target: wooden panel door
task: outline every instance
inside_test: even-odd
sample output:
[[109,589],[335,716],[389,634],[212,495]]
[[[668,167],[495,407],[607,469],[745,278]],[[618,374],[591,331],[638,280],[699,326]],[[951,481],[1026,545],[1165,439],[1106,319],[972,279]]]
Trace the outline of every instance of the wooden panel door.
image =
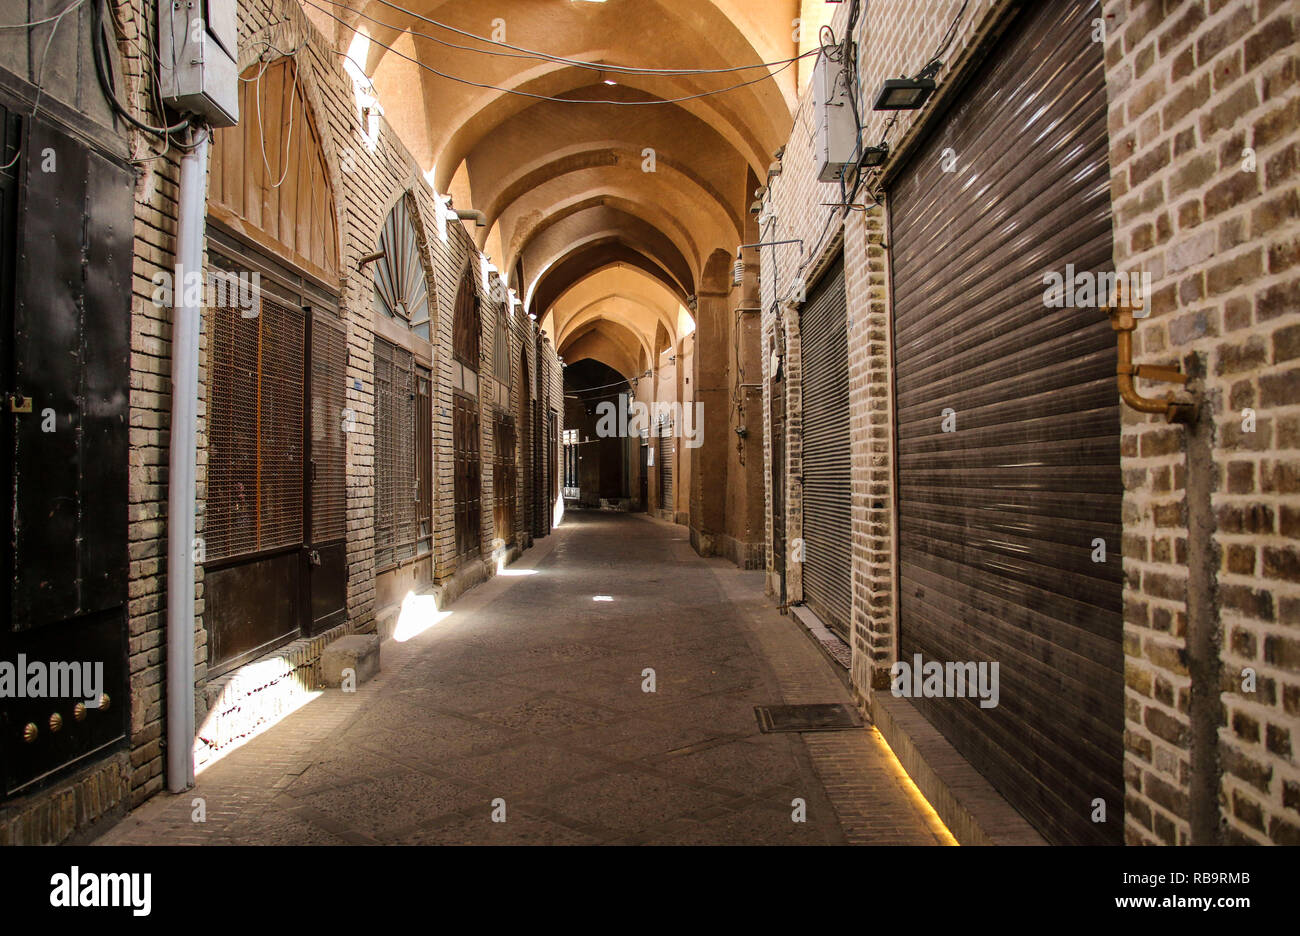
[[454,472],[454,509],[457,555],[464,559],[481,553],[481,500],[480,425],[477,399],[456,393],[453,398],[454,411],[453,428]]

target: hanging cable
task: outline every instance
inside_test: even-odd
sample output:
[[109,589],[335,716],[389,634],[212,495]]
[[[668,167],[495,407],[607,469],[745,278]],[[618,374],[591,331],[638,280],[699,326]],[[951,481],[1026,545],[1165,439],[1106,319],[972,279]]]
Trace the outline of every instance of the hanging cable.
[[[293,116],[298,92],[295,75],[287,75],[287,80],[291,86],[290,97],[290,105],[284,157],[282,161],[283,171],[278,181],[271,183],[273,188],[279,188],[287,177],[289,169],[289,154],[292,142],[294,127]],[[255,91],[259,129],[259,140],[263,162],[269,179],[273,171],[269,165],[265,147],[265,127],[262,115],[262,105],[260,89],[261,81],[259,74]]]
[[107,63],[109,57],[108,36],[103,27],[104,4],[107,0],[91,0],[92,22],[91,39],[93,56],[97,78],[106,99],[115,113],[139,130],[161,136],[177,132],[191,125],[191,119],[187,116],[175,124],[162,127],[154,127],[135,118],[117,98]]
[[[584,99],[556,97],[501,87],[487,83],[479,82],[445,73],[372,38],[366,37],[370,42],[413,64],[445,79],[475,87],[542,101],[565,104],[594,104],[616,106],[650,106],[681,103],[704,98],[733,91],[771,79],[791,65],[794,59],[769,74],[724,88],[675,98],[644,101],[617,101],[605,99]],[[300,0],[303,4],[313,7],[359,35],[356,28],[311,0]],[[346,54],[336,49],[339,54]]]
[[958,26],[967,8],[969,0],[964,0],[941,42],[939,48],[932,57],[914,78],[926,78],[933,77],[942,65],[941,59],[949,49],[956,36]]
[[42,19],[25,23],[13,24],[0,24],[0,29],[19,29],[30,28],[51,22],[55,22],[62,19],[63,16],[82,5],[87,0],[73,0],[75,1],[59,13],[53,15]]
[[[451,48],[481,54],[512,58],[528,58],[553,62],[590,70],[614,72],[631,75],[679,76],[729,73],[746,70],[787,65],[806,57],[817,54],[817,49],[788,59],[722,68],[674,69],[660,69],[644,67],[611,65],[574,59],[542,52],[481,36],[422,15],[387,0],[376,0],[385,6],[418,20],[476,41],[512,50],[514,52],[500,52],[455,44],[431,35],[411,30],[412,34]],[[389,28],[395,28],[391,24],[357,11],[362,17]],[[334,6],[347,7],[341,0],[324,0]]]

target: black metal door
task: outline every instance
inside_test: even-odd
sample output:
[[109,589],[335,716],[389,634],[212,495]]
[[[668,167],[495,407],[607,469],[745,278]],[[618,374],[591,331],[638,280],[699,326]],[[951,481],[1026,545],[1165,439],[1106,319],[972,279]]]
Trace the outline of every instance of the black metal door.
[[642,440],[639,447],[640,451],[640,464],[641,468],[639,485],[640,503],[640,509],[647,512],[649,508],[648,497],[648,478],[650,469],[649,458],[650,447],[645,440]]
[[672,497],[672,423],[662,419],[659,423],[659,510],[667,511],[669,520],[675,519],[675,504]]
[[[918,698],[917,706],[1018,810],[1054,842],[1111,844],[1122,841],[1123,697],[1120,428],[1115,382],[1115,340],[1105,312],[1097,308],[1051,308],[1044,301],[1044,274],[1109,269],[1112,248],[1106,95],[1102,46],[1090,39],[1097,3],[1032,4],[1001,40],[932,137],[923,145],[890,192],[897,436],[900,659],[999,663],[999,703],[981,708],[977,699]],[[1094,801],[1106,801],[1107,821],[1093,822]],[[1093,561],[1098,538],[1106,545],[1106,561]]]
[[800,315],[802,394],[803,598],[827,626],[847,641],[851,611],[851,496],[849,398],[846,306],[843,257],[838,258],[810,290]]
[[134,216],[132,172],[40,117],[28,119],[0,101],[0,198],[0,435],[3,489],[8,491],[11,531],[2,545],[5,622],[0,628],[0,658],[16,681],[0,700],[1,797],[29,789],[124,742],[129,708],[127,645],[128,358]]

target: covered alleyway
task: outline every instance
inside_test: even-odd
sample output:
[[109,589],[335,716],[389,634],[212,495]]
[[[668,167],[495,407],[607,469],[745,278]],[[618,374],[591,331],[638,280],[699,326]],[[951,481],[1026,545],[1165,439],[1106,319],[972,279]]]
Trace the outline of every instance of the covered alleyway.
[[[872,728],[811,734],[760,733],[753,708],[759,704],[849,702],[848,690],[794,619],[781,616],[762,599],[761,573],[739,571],[722,559],[701,559],[689,546],[683,528],[636,515],[572,512],[556,534],[520,562],[441,612],[408,615],[395,639],[383,645],[383,673],[351,694],[330,690],[203,772],[189,795],[155,797],[99,840],[107,844],[198,843],[299,844],[388,843],[498,843],[933,844],[953,841]],[[806,802],[806,822],[792,821],[796,798]],[[656,692],[642,691],[647,667],[655,670]],[[506,822],[492,821],[497,798],[504,800]],[[207,821],[194,822],[196,798],[202,799]]]

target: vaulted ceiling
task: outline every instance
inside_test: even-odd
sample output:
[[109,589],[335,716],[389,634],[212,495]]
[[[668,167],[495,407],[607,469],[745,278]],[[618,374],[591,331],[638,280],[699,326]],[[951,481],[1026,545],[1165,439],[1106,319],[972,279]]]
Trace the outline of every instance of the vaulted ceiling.
[[[816,48],[817,30],[835,8],[819,0],[301,0],[305,12],[372,81],[387,119],[439,192],[452,195],[454,207],[484,211],[488,226],[472,230],[477,242],[551,336],[567,361],[593,357],[631,377],[653,361],[663,334],[673,345],[695,326],[688,306],[711,255],[742,243],[754,179],[765,179],[772,154],[787,139],[800,87],[811,73],[812,57],[789,61]],[[625,73],[620,68],[674,70],[676,74]]]

